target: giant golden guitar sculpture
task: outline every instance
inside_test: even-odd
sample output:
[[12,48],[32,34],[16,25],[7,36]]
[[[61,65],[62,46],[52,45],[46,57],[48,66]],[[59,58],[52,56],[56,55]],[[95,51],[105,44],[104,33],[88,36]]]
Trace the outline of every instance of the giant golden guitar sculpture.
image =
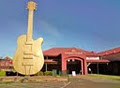
[[13,59],[13,65],[15,70],[19,73],[25,75],[31,75],[35,74],[41,70],[43,66],[44,62],[43,54],[41,49],[42,41],[43,43],[43,38],[39,38],[38,40],[34,40],[32,39],[33,23],[33,16],[34,12],[36,9],[36,3],[32,1],[29,1],[27,5],[28,13],[29,11],[28,16],[28,30],[27,35],[20,35],[22,36],[18,37],[17,44],[17,49],[15,53],[15,55]]

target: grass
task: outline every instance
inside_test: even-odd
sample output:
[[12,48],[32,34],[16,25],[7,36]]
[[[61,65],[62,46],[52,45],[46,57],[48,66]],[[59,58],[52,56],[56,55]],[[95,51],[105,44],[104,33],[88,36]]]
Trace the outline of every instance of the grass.
[[109,79],[118,80],[120,81],[120,76],[107,75],[102,75],[98,74],[100,75],[96,74],[92,74],[88,76],[92,77],[96,77],[105,78]]

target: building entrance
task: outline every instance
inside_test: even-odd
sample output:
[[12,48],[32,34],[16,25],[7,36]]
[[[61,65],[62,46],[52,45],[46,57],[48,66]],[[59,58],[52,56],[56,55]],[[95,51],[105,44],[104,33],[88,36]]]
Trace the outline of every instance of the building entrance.
[[78,74],[81,74],[81,61],[79,60],[68,60],[67,63],[67,72],[68,74],[72,74],[72,71],[75,71],[77,75]]

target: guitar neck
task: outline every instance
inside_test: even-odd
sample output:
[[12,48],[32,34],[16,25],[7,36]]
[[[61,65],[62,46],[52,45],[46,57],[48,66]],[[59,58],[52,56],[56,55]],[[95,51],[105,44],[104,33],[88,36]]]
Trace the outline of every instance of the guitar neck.
[[31,42],[32,40],[33,26],[33,20],[34,12],[36,9],[36,3],[32,1],[31,1],[27,3],[29,4],[27,6],[28,10],[28,25],[27,38],[27,42]]
[[27,42],[31,41],[32,39],[33,27],[33,17],[34,11],[30,11],[29,9],[28,20],[28,27],[27,38]]

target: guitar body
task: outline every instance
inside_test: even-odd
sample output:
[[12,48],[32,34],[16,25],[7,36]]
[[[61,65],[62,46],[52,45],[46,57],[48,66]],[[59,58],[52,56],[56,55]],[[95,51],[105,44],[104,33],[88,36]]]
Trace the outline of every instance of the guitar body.
[[27,36],[25,35],[23,35],[19,37],[17,41],[17,48],[16,52],[14,56],[13,63],[14,69],[19,73],[25,75],[31,75],[35,74],[41,70],[43,66],[44,62],[43,54],[41,49],[42,41],[43,43],[43,38],[39,38],[39,39],[34,41],[33,39],[31,42],[26,42],[27,38]]

